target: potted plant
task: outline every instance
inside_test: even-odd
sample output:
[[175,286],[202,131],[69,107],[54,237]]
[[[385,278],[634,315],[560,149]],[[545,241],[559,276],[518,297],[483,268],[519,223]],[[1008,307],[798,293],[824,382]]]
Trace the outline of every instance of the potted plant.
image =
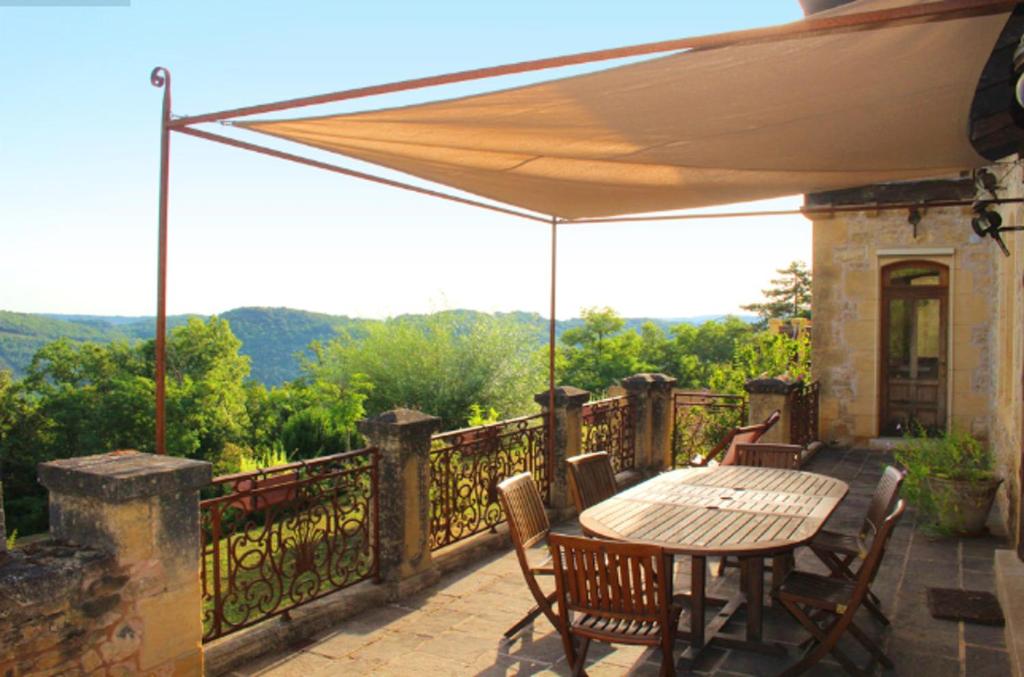
[[924,515],[932,520],[935,531],[942,534],[978,535],[984,532],[986,521],[998,488],[1002,481],[993,471],[991,455],[982,443],[971,435],[958,431],[929,436],[920,426],[914,434],[908,434],[894,452],[896,460],[907,472],[904,490],[907,497]]

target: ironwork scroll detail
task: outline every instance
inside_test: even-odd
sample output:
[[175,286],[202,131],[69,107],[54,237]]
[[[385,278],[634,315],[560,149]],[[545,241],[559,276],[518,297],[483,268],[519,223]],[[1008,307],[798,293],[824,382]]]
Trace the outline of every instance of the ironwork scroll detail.
[[805,447],[814,442],[819,440],[819,381],[812,381],[793,391],[790,424],[790,440],[792,444],[797,444]]
[[374,447],[279,467],[218,477],[206,492],[212,496],[200,501],[201,525],[204,642],[221,637],[361,581],[379,576],[378,454]]
[[582,442],[581,449],[583,453],[602,451],[608,452],[615,473],[635,468],[635,427],[633,415],[634,408],[632,400],[629,396],[619,396],[586,403],[582,409]]
[[430,499],[430,544],[433,551],[487,530],[492,530],[505,519],[497,497],[497,485],[503,480],[521,472],[530,472],[539,485],[546,501],[550,494],[549,476],[546,461],[547,420],[542,414],[499,422],[495,424],[441,433],[432,437]]
[[700,391],[675,391],[673,395],[673,428],[672,443],[674,467],[686,466],[705,459],[731,429],[743,425],[747,406],[746,398],[742,395],[722,394]]

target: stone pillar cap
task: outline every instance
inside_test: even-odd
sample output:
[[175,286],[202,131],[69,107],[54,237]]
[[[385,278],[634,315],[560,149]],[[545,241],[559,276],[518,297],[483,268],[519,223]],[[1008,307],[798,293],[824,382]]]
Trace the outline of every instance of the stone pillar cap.
[[803,380],[787,380],[779,378],[758,378],[747,381],[744,385],[744,389],[751,394],[786,394],[803,386]]
[[639,373],[622,379],[622,385],[628,390],[640,390],[647,386],[666,384],[671,385],[677,382],[676,378],[660,373]]
[[194,491],[209,484],[212,478],[212,465],[208,462],[169,456],[157,455],[130,450],[122,450],[101,454],[59,460],[38,464],[38,480],[51,492],[94,498],[106,503],[119,503],[166,494]]
[[427,430],[431,433],[437,430],[440,426],[441,418],[415,410],[406,408],[397,408],[357,422],[357,427],[360,432],[367,435],[386,429],[397,428],[415,433],[421,430]]
[[[556,386],[554,390],[556,407],[567,406],[580,406],[590,400],[590,392],[583,389],[571,386]],[[535,395],[534,400],[539,404],[546,407],[550,404],[550,392],[546,390]]]

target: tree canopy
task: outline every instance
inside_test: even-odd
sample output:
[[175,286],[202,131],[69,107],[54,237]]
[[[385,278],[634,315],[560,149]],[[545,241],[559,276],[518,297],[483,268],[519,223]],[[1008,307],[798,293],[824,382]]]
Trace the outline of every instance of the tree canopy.
[[780,276],[771,280],[771,287],[762,291],[766,301],[740,306],[745,310],[756,312],[763,321],[776,318],[811,318],[811,301],[812,275],[803,261],[793,261],[785,268],[775,270]]

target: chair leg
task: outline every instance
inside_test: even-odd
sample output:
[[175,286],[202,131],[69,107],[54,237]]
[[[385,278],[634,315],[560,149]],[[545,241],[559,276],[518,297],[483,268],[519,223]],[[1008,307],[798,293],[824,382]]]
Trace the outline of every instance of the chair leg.
[[810,669],[829,653],[835,656],[838,661],[848,673],[858,676],[865,676],[869,674],[857,666],[838,648],[837,643],[842,634],[851,620],[844,616],[838,618],[825,630],[821,629],[799,605],[786,599],[779,599],[793,617],[811,633],[816,645],[804,654],[800,660],[780,673],[778,677],[794,677]]
[[586,677],[585,665],[586,657],[590,643],[590,638],[585,637],[581,639],[580,650],[575,662],[576,663],[570,662],[570,666],[572,670],[573,677]]
[[539,604],[535,606],[521,619],[504,633],[505,639],[511,639],[522,630],[529,625],[539,616],[543,614],[550,620],[553,626],[557,629],[558,625],[557,617],[553,613],[552,606],[556,598],[556,593],[552,593],[546,597],[546,605]]
[[869,638],[852,620],[849,627],[851,633],[872,656],[875,660],[881,663],[884,667],[892,669],[895,666],[889,658],[874,641]]
[[574,675],[578,674],[576,670],[578,660],[574,640],[572,636],[567,630],[560,628],[560,634],[562,641],[564,650],[568,664]]
[[880,609],[876,601],[873,601],[866,596],[864,600],[864,605],[871,615],[875,617],[883,626],[889,626],[890,622],[886,615]]
[[[673,649],[674,645],[674,632],[662,627],[661,646],[662,659],[659,673],[661,677],[676,677],[675,665]],[[678,624],[678,616],[672,619],[673,624]]]
[[727,566],[727,556],[723,555],[719,560],[717,567],[716,576],[721,577],[725,575]]

